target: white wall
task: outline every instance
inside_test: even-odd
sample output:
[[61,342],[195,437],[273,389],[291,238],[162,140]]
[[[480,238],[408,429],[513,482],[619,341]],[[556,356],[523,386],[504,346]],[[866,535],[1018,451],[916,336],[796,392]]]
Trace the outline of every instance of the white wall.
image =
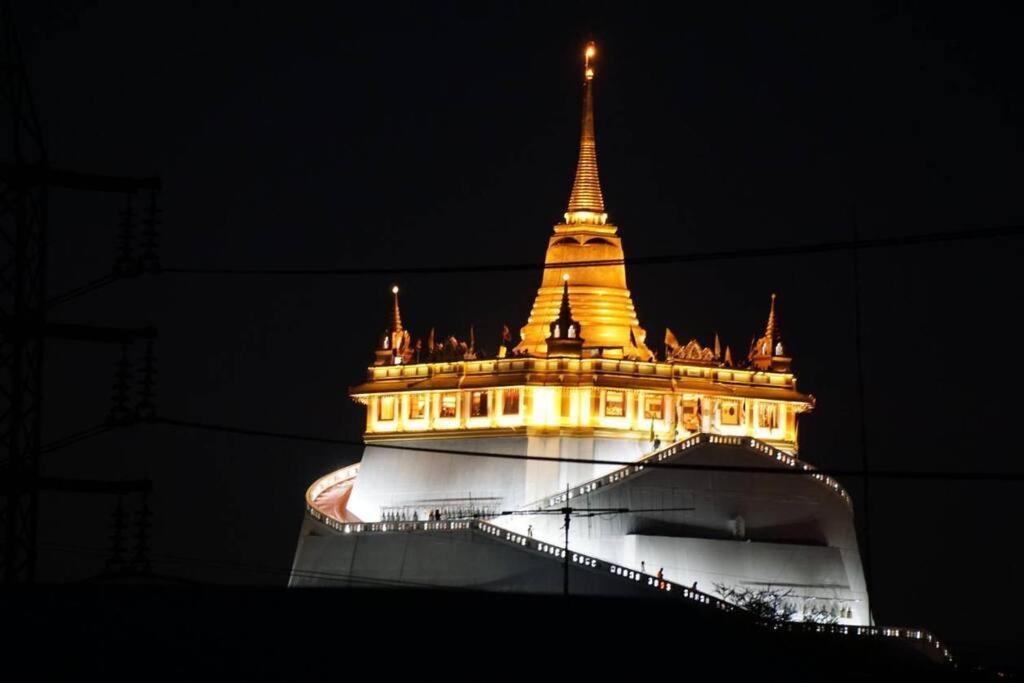
[[[402,505],[414,500],[477,497],[499,497],[503,499],[502,508],[511,509],[557,493],[565,488],[602,475],[614,469],[615,465],[586,465],[540,461],[508,460],[421,451],[397,450],[370,444],[365,448],[360,470],[347,509],[364,521],[379,521],[381,507]],[[629,463],[642,456],[649,445],[646,441],[548,436],[530,436],[446,439],[401,440],[382,442],[409,448],[442,449],[508,454],[523,454],[582,460],[607,459]]]

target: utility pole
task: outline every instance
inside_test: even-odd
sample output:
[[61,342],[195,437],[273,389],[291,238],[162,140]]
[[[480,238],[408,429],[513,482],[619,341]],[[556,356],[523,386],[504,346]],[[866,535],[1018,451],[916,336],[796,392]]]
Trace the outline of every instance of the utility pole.
[[561,510],[564,516],[564,546],[563,579],[563,596],[568,598],[569,592],[569,535],[571,516],[573,511],[569,504],[569,486],[567,480],[565,494],[565,505]]
[[682,511],[693,511],[693,507],[666,508],[647,510],[635,510],[628,508],[574,508],[569,505],[569,489],[567,488],[565,494],[565,506],[555,509],[519,510],[501,511],[497,516],[520,515],[562,515],[564,520],[563,595],[569,597],[569,571],[570,567],[569,538],[570,524],[573,516],[584,517],[589,517],[612,514],[619,514],[643,512]]
[[564,570],[563,591],[563,595],[567,598],[569,594],[569,532],[571,517],[573,509],[567,506],[560,511],[564,514],[564,528],[565,532],[564,549],[564,561],[563,566]]

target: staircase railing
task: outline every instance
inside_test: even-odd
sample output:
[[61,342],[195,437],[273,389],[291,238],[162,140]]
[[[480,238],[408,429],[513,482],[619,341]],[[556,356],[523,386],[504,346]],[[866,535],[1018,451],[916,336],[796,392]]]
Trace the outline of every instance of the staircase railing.
[[[341,522],[320,512],[311,505],[307,505],[307,514],[328,527],[343,534],[433,532],[478,531],[502,543],[564,563],[567,550],[563,547],[548,543],[509,530],[479,519],[427,521]],[[591,556],[570,550],[569,557],[571,565],[597,573],[602,573],[637,586],[654,594],[673,596],[742,618],[750,616],[746,610],[704,592]],[[765,628],[794,632],[881,638],[896,638],[909,641],[919,641],[931,649],[932,654],[949,664],[954,661],[948,647],[930,632],[917,628],[857,626],[800,622],[754,621]]]
[[[586,494],[603,487],[618,483],[643,471],[648,464],[661,463],[693,449],[698,446],[712,444],[739,446],[792,468],[800,469],[843,500],[848,506],[852,506],[851,498],[839,482],[824,473],[816,472],[813,466],[762,441],[744,436],[725,436],[713,434],[701,433],[671,444],[607,474],[573,486],[567,492],[563,491],[522,506],[521,510],[558,507],[575,497]],[[725,466],[722,471],[729,471]]]

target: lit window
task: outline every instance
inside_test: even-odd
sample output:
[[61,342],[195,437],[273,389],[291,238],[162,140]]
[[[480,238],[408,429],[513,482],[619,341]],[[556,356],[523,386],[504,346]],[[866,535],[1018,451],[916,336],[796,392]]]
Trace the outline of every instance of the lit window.
[[740,410],[738,401],[724,400],[720,403],[721,416],[721,423],[724,425],[736,425],[740,424]]
[[698,403],[696,399],[684,399],[682,407],[682,420],[683,428],[689,431],[699,431],[700,428],[698,410]]
[[419,419],[425,416],[427,401],[427,394],[414,394],[410,396],[409,413],[410,419]]
[[645,396],[644,403],[644,409],[643,414],[645,419],[657,419],[659,420],[663,418],[663,398],[659,395],[653,396]]
[[470,413],[472,417],[484,417],[488,415],[488,399],[487,392],[483,391],[475,391],[471,393],[471,406]]
[[776,404],[766,403],[760,403],[758,409],[758,426],[763,428],[774,429],[778,427],[778,413]]
[[624,396],[622,392],[614,391],[607,391],[605,398],[605,416],[624,416]]
[[446,393],[441,396],[440,404],[439,417],[446,418],[453,418],[456,416],[458,395],[454,393]]
[[571,406],[570,402],[571,396],[569,389],[564,388],[561,390],[560,411],[560,417],[570,417]]
[[505,389],[503,392],[503,414],[508,415],[516,415],[519,413],[520,399],[520,389]]
[[390,421],[394,419],[395,415],[395,397],[391,396],[384,396],[379,399],[378,419],[381,421]]

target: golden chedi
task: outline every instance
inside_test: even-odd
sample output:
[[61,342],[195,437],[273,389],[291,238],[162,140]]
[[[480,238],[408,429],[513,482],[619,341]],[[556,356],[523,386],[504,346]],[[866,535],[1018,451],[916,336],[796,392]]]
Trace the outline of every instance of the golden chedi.
[[[590,42],[585,53],[583,107],[578,164],[564,223],[555,226],[548,245],[542,282],[528,321],[521,331],[522,341],[514,351],[534,356],[547,355],[548,323],[558,315],[561,302],[563,273],[569,275],[569,300],[573,312],[588,333],[583,348],[584,356],[653,360],[653,354],[645,344],[646,333],[640,326],[627,284],[622,244],[615,225],[608,223],[598,171],[594,125],[593,101],[595,45]],[[614,265],[590,262],[619,262]]]

